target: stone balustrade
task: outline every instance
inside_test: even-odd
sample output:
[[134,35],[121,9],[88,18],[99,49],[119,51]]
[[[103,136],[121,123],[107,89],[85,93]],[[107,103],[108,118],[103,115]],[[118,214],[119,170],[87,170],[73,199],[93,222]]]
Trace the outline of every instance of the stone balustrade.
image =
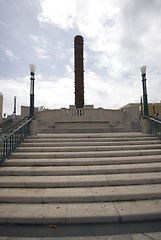
[[39,120],[51,120],[51,119],[55,121],[97,121],[107,121],[111,122],[120,121],[124,119],[125,119],[125,112],[118,110],[110,110],[101,108],[95,109],[94,108],[88,109],[78,108],[80,109],[70,109],[63,108],[59,109],[49,110],[39,111],[36,112],[36,118]]

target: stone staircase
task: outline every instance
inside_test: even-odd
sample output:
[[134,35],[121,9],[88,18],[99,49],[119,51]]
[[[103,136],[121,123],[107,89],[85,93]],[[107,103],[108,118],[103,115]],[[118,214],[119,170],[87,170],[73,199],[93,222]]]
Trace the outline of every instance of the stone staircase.
[[0,169],[0,224],[76,224],[99,223],[116,223],[161,220],[161,141],[151,135],[147,135],[139,133],[87,133],[85,134],[40,134],[36,136],[30,137],[16,150]]

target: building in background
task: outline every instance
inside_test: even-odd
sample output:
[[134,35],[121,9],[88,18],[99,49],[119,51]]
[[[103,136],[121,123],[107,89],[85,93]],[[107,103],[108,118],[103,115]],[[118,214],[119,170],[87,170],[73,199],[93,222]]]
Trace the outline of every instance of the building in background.
[[[149,116],[153,117],[153,116],[157,115],[161,115],[161,102],[159,103],[148,103],[148,108]],[[141,104],[139,103],[130,103],[120,108],[119,110],[126,110],[128,108],[134,109],[136,107],[140,108],[139,109],[140,115],[141,113]],[[142,105],[142,110],[144,110],[144,106],[143,108],[144,105]]]

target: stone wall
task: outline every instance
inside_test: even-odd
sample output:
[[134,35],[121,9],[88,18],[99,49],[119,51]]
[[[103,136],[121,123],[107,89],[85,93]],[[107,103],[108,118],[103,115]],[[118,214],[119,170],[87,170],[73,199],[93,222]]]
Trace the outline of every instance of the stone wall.
[[[31,115],[30,114],[30,107],[26,106],[21,106],[21,116],[23,117]],[[37,111],[38,113],[38,108],[36,108],[34,110],[36,115]]]
[[126,118],[129,119],[139,119],[139,106],[131,106],[133,107],[128,107],[123,109],[123,110],[125,113]]

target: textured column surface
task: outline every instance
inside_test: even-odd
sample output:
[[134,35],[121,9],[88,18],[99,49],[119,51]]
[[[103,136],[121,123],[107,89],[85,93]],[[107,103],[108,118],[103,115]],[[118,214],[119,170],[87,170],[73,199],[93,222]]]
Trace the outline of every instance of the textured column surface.
[[78,35],[74,37],[74,55],[75,59],[74,63],[75,71],[75,104],[77,108],[83,108],[84,104],[84,74],[83,57],[83,45],[84,41],[82,36]]

